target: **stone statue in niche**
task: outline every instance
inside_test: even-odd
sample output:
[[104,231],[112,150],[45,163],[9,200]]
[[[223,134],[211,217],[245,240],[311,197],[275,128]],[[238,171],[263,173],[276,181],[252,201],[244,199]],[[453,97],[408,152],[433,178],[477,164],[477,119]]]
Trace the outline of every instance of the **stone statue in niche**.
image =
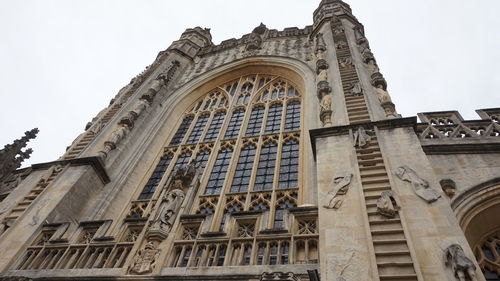
[[358,127],[358,129],[354,132],[353,137],[354,143],[354,147],[362,148],[366,146],[371,140],[371,136],[367,134],[367,133],[363,127]]
[[384,91],[384,87],[382,84],[378,84],[376,87],[376,91],[378,99],[380,103],[388,102],[392,102],[391,98],[389,94],[385,89]]
[[397,118],[398,116],[397,112],[396,114],[395,105],[391,102],[385,102],[381,103],[381,105],[384,110],[386,117],[391,118]]
[[374,60],[370,60],[367,64],[366,62],[366,67],[368,68],[370,75],[372,75],[376,73],[378,73],[380,72],[379,68]]
[[385,191],[381,193],[381,197],[377,200],[377,213],[385,217],[389,218],[393,218],[396,216],[397,212],[400,208],[397,204],[394,191],[390,190],[389,191]]
[[396,175],[402,180],[405,181],[410,182],[416,194],[427,202],[430,203],[437,200],[442,196],[437,191],[430,188],[429,184],[426,180],[419,177],[416,172],[407,166],[402,166],[397,169]]
[[108,153],[112,150],[116,148],[116,147],[126,135],[130,132],[130,128],[127,124],[123,123],[118,126],[112,133],[110,137],[104,144],[104,148],[100,153],[100,154],[102,158],[106,158]]
[[354,96],[359,96],[363,95],[363,90],[359,82],[349,83],[349,93]]
[[477,281],[476,274],[475,275],[476,268],[475,264],[466,256],[461,246],[457,244],[453,244],[446,248],[444,257],[445,259],[445,265],[450,266],[454,274],[460,281],[464,281],[468,280],[473,281]]
[[318,84],[323,81],[327,81],[328,79],[327,69],[320,69],[318,74],[316,78],[317,84]]
[[[161,231],[164,233],[168,233],[171,229],[176,218],[176,215],[180,208],[185,196],[184,192],[180,189],[175,188],[169,192],[165,195],[164,195],[158,208],[155,217],[151,220],[150,229],[156,229]],[[182,186],[182,183],[180,179],[178,179],[173,182],[174,187]]]
[[332,105],[331,95],[326,93],[324,93],[320,101],[320,113],[327,111],[331,111],[331,103]]
[[350,172],[345,174],[340,174],[335,176],[332,180],[330,186],[334,186],[328,193],[329,201],[328,199],[328,204],[323,206],[324,208],[331,209],[339,209],[341,206],[344,200],[341,196],[345,195],[347,192],[353,175]]
[[160,252],[160,249],[157,249],[155,245],[152,241],[148,241],[143,249],[139,250],[134,259],[132,263],[129,267],[130,268],[129,272],[133,274],[145,274],[152,273]]

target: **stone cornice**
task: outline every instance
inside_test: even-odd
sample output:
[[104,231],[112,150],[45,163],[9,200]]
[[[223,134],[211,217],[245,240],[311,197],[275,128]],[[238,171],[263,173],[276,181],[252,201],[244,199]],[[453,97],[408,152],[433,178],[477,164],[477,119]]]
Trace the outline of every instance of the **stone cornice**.
[[107,173],[103,162],[100,157],[92,156],[94,157],[87,157],[77,158],[65,160],[58,160],[50,162],[34,164],[31,166],[33,170],[43,169],[47,169],[54,165],[65,165],[69,164],[73,166],[83,166],[88,165],[92,166],[99,177],[104,184],[110,183],[110,179]]
[[311,142],[312,144],[314,157],[316,157],[316,139],[325,137],[334,136],[344,135],[349,134],[350,130],[356,129],[362,126],[365,130],[369,130],[375,127],[379,129],[392,129],[406,127],[411,127],[416,128],[417,121],[417,117],[408,117],[406,118],[385,119],[379,121],[353,124],[341,126],[327,127],[323,128],[313,129],[309,131]]
[[429,141],[425,140],[421,141],[422,147],[425,153],[429,155],[459,154],[477,154],[496,153],[500,153],[500,140],[496,140],[496,142],[481,142],[481,140],[477,141],[473,139],[464,140],[460,139],[456,140],[435,140]]

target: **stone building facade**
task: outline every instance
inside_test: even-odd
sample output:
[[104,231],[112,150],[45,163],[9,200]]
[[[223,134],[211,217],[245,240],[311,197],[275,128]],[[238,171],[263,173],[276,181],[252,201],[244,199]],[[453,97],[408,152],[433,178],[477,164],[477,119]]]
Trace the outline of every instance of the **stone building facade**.
[[339,0],[323,0],[313,15],[313,25],[302,28],[270,29],[263,24],[239,39],[230,39],[214,46],[209,30],[198,27],[187,30],[147,68],[120,91],[107,107],[97,114],[58,160],[2,174],[0,213],[0,274],[4,280],[308,280],[314,281],[385,280],[500,280],[500,108],[477,110],[481,120],[464,120],[457,111],[420,113],[418,118],[398,115],[387,89],[387,84],[370,49],[363,27],[353,15],[349,5]]

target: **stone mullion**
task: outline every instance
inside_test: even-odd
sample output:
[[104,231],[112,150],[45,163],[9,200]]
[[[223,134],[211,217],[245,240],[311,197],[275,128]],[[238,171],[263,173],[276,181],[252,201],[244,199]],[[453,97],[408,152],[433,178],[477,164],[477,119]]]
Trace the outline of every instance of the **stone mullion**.
[[258,165],[258,161],[260,160],[260,154],[262,143],[262,137],[256,137],[255,150],[255,154],[253,162],[252,167],[249,184],[248,185],[246,198],[244,208],[244,210],[249,210],[250,208],[251,199],[251,195],[253,191],[255,182],[257,169]]

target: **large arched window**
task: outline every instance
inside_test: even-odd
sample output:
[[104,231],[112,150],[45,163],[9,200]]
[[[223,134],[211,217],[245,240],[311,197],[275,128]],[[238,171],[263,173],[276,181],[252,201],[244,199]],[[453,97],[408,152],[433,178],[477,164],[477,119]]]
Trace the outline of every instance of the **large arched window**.
[[[181,166],[193,162],[201,169],[200,186],[190,210],[186,210],[190,214],[199,214],[207,217],[199,228],[208,233],[219,233],[227,239],[221,246],[203,246],[195,239],[182,242],[182,246],[176,242],[174,248],[183,250],[174,255],[169,265],[181,267],[191,264],[197,266],[221,266],[226,263],[249,265],[266,263],[271,264],[282,264],[293,263],[294,259],[288,257],[295,247],[292,238],[274,242],[254,239],[259,237],[260,232],[278,231],[282,233],[288,229],[292,235],[288,209],[296,207],[300,185],[302,111],[302,97],[296,87],[289,81],[280,77],[260,74],[241,77],[217,87],[198,99],[182,116],[178,126],[167,143],[165,154],[161,159],[139,197],[139,201],[154,200],[159,192],[160,181],[165,182],[171,172]],[[246,212],[260,214],[259,219],[239,221],[241,214]],[[232,245],[233,234],[242,239],[228,250],[225,245]],[[238,236],[243,226],[253,231],[244,236]],[[192,256],[192,249],[196,249]]]

